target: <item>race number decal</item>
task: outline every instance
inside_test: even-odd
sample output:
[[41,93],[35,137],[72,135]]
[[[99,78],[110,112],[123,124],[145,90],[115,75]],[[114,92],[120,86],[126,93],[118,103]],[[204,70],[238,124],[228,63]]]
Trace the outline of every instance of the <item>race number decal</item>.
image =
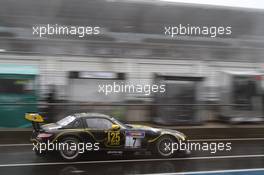
[[127,133],[126,131],[126,136],[125,147],[130,148],[140,148],[141,146],[142,139],[145,137],[145,132],[143,131],[128,131]]
[[108,145],[113,146],[119,146],[120,144],[120,131],[109,131],[108,133],[108,137],[107,141]]

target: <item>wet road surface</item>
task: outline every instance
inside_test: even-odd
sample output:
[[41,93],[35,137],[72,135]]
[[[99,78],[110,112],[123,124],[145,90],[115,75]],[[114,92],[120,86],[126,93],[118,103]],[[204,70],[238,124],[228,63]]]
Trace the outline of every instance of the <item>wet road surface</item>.
[[[128,157],[120,155],[106,155],[102,153],[90,154],[86,154],[84,158],[77,162],[66,162],[60,159],[59,155],[52,154],[44,158],[36,156],[32,150],[33,146],[30,144],[0,144],[0,174],[3,175],[48,175],[68,175],[105,174],[109,175],[113,174],[117,175],[122,174],[154,174],[175,173],[184,172],[185,175],[187,172],[206,171],[214,171],[246,169],[255,169],[264,168],[264,139],[256,139],[252,138],[250,139],[215,140],[214,139],[206,140],[196,140],[196,142],[222,142],[224,143],[231,142],[232,146],[231,151],[217,151],[216,153],[212,153],[209,151],[194,151],[187,157],[178,157],[167,159],[163,159],[150,155],[135,155],[131,157]],[[243,174],[250,174],[248,171]],[[264,174],[263,170],[262,172],[256,172]],[[255,172],[250,173],[254,174]]]

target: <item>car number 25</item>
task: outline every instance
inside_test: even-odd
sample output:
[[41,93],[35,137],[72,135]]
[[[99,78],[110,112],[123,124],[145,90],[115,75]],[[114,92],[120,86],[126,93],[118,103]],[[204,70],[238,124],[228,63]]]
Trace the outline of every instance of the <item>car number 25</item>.
[[120,132],[118,131],[109,131],[108,134],[108,140],[107,138],[108,142],[107,141],[108,145],[115,146],[121,145],[120,144]]

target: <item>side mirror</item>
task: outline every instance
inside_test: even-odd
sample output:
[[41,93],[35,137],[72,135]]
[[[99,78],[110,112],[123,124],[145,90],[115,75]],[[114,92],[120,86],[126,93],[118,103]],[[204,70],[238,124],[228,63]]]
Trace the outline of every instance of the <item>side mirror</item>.
[[111,128],[113,130],[119,130],[120,128],[120,126],[115,124],[113,124]]

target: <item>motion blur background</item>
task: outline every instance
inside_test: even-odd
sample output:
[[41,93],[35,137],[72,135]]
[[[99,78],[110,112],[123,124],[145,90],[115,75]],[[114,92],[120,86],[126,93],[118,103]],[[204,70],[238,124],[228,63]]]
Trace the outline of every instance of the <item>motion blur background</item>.
[[[112,115],[122,120],[129,121],[153,122],[161,124],[177,125],[182,124],[204,124],[210,122],[226,122],[230,123],[257,122],[263,122],[263,96],[264,14],[262,9],[187,4],[161,1],[81,0],[47,0],[43,1],[29,0],[0,0],[0,127],[26,127],[28,123],[23,118],[25,112],[42,112],[47,113],[47,120],[54,121],[74,111],[100,112]],[[102,33],[97,36],[83,38],[64,36],[39,37],[32,35],[32,26],[54,24],[74,26],[100,26]],[[180,36],[173,38],[164,35],[164,25],[189,24],[195,26],[232,26],[232,36],[212,38],[203,36]],[[160,83],[166,85],[166,93],[147,96],[143,94],[122,94],[106,95],[98,93],[98,84],[113,83],[114,81],[132,84],[147,84]]]

